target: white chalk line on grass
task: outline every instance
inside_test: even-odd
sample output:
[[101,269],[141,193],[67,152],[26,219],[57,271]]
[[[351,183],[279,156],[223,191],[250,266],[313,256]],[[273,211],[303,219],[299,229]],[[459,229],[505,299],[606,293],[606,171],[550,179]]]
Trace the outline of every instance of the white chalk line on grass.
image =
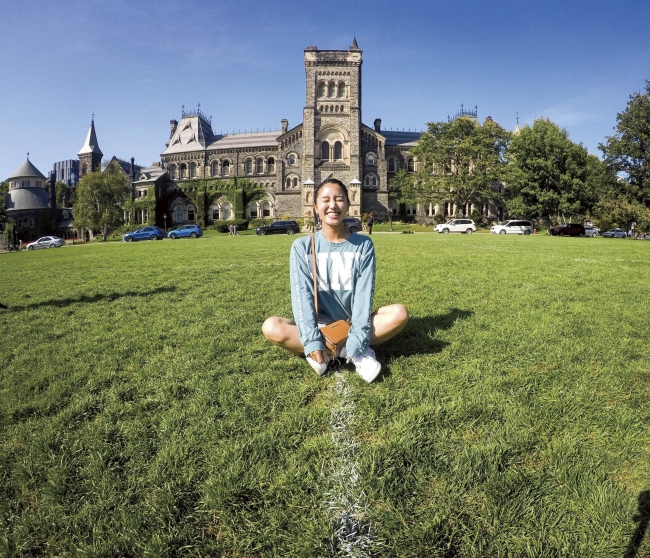
[[326,493],[327,497],[326,506],[332,521],[333,535],[331,555],[338,557],[370,558],[372,547],[377,545],[372,538],[372,527],[369,516],[367,499],[361,485],[357,460],[357,452],[358,444],[354,441],[351,431],[355,421],[352,388],[347,382],[343,372],[335,372],[335,378],[333,403],[330,415],[330,424],[332,440],[336,450],[336,456],[331,465],[329,482],[330,490]]

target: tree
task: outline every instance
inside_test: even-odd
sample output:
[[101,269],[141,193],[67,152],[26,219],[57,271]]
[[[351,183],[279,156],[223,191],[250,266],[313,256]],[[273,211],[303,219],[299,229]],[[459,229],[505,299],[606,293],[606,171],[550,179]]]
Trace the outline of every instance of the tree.
[[9,190],[9,181],[7,180],[3,181],[0,181],[0,195],[2,195],[6,194]]
[[57,181],[55,185],[56,197],[57,204],[63,207],[63,197],[67,194],[68,207],[73,207],[76,200],[76,188],[68,186],[63,182]]
[[598,193],[596,187],[598,173],[604,172],[596,156],[590,156],[582,144],[576,144],[569,139],[567,131],[560,128],[548,119],[542,118],[535,121],[532,126],[526,126],[511,140],[507,154],[509,164],[506,176],[507,188],[506,192],[508,211],[513,214],[532,219],[544,219],[550,221],[561,215],[579,218],[589,214],[598,200]]
[[623,174],[623,185],[628,196],[650,207],[650,81],[646,81],[645,93],[637,92],[630,96],[625,110],[617,115],[617,123],[615,135],[608,137],[605,144],[600,144],[599,148],[603,151],[605,162],[617,172]]
[[423,133],[413,153],[418,161],[417,170],[411,177],[411,183],[404,184],[404,176],[400,177],[403,201],[410,203],[422,203],[426,204],[448,200],[455,202],[458,207],[464,207],[467,203],[488,201],[498,195],[495,185],[501,179],[505,164],[505,153],[511,134],[492,120],[488,118],[482,126],[473,118],[461,117],[449,122],[429,123],[427,132]]
[[84,229],[101,230],[104,242],[110,229],[119,227],[123,221],[123,211],[122,206],[130,195],[130,189],[127,177],[109,166],[103,172],[99,171],[89,173],[82,177],[77,186],[77,201],[75,205],[74,219],[76,227],[80,230]]

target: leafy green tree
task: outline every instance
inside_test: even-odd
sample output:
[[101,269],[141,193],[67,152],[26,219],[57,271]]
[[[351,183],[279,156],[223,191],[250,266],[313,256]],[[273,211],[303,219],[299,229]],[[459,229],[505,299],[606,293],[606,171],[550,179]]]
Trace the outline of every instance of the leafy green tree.
[[429,204],[447,200],[455,202],[458,207],[463,207],[469,202],[481,202],[490,200],[499,195],[495,186],[501,178],[506,165],[505,153],[511,134],[489,118],[482,126],[473,118],[461,117],[449,122],[429,123],[427,132],[423,133],[413,153],[417,160],[417,170],[414,174],[399,173],[391,180],[391,185],[399,189],[403,201],[407,203]]
[[[590,214],[599,198],[595,182],[598,172],[604,172],[603,168],[599,166],[597,157],[589,155],[585,147],[570,140],[567,131],[559,127],[548,119],[542,118],[535,121],[532,126],[526,126],[511,140],[507,154],[509,164],[506,176],[507,189],[506,194],[508,210],[511,214],[529,218],[546,220],[550,222],[562,215],[576,219]],[[590,175],[593,179],[590,183]]]
[[6,194],[9,190],[9,181],[7,180],[0,182],[0,195],[2,195]]
[[73,207],[76,200],[76,188],[68,186],[63,182],[57,181],[55,185],[56,195],[56,200],[58,205],[63,206],[63,197],[67,194],[68,207]]
[[104,242],[109,230],[119,227],[123,221],[123,212],[122,205],[130,195],[130,189],[127,177],[123,174],[118,172],[109,166],[103,172],[99,171],[89,173],[82,177],[77,186],[77,198],[74,215],[75,225],[80,229],[101,230]]
[[646,81],[645,92],[636,92],[630,96],[625,110],[617,115],[616,133],[606,139],[606,143],[598,145],[604,154],[605,162],[618,173],[623,173],[623,185],[629,201],[633,199],[639,201],[650,207],[650,81]]
[[650,209],[642,203],[635,200],[631,200],[624,196],[619,196],[602,199],[595,207],[595,214],[601,229],[608,229],[612,227],[620,227],[627,231],[631,228],[634,222],[637,230],[649,231],[650,225]]

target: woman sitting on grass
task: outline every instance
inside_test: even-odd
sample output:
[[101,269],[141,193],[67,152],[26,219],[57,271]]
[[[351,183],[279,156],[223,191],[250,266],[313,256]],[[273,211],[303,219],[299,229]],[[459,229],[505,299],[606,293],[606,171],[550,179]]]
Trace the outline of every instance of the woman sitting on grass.
[[401,303],[382,307],[372,313],[375,276],[375,262],[374,245],[369,237],[349,232],[343,223],[349,209],[349,198],[346,186],[340,180],[330,179],[316,188],[314,194],[315,203],[314,208],[315,218],[321,222],[321,230],[315,233],[315,249],[318,274],[318,317],[315,310],[312,268],[311,237],[306,236],[293,241],[290,258],[290,273],[293,313],[296,321],[281,317],[269,317],[261,327],[266,338],[273,343],[295,354],[305,354],[311,367],[321,376],[326,372],[330,359],[323,341],[319,328],[338,320],[350,320],[351,325],[346,345],[341,348],[337,356],[353,362],[357,371],[366,381],[372,382],[382,369],[371,346],[376,346],[397,335],[405,326],[408,320],[408,311]]

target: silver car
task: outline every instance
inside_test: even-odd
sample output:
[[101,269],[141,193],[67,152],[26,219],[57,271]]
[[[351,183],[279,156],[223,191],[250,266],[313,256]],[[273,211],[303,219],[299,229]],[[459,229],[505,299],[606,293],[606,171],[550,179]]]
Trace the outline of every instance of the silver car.
[[52,248],[64,246],[65,242],[64,240],[58,237],[54,236],[46,236],[42,237],[35,241],[27,244],[26,246],[28,250],[32,250],[44,248]]

